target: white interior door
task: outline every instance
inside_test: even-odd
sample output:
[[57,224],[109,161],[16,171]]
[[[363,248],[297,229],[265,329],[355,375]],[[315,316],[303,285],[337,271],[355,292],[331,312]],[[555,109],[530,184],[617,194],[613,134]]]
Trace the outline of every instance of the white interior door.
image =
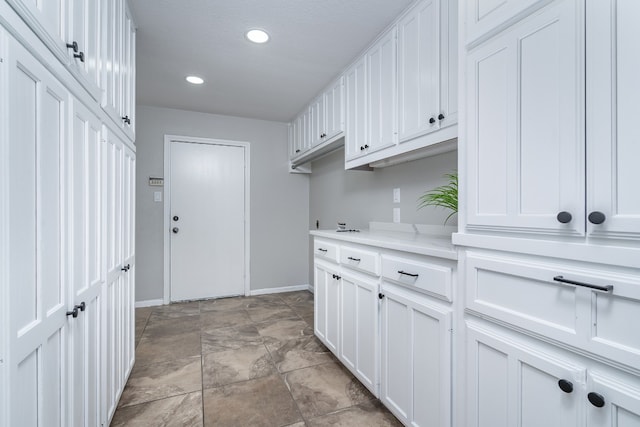
[[245,272],[245,146],[171,141],[169,145],[170,165],[169,221],[170,245],[170,300],[175,301],[227,296],[244,294]]

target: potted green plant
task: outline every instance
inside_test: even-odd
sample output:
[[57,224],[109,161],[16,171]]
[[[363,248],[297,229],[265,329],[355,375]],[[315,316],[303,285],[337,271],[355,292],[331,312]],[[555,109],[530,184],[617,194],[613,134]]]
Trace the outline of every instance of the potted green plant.
[[455,172],[443,175],[449,180],[447,184],[436,188],[427,192],[418,198],[418,210],[427,206],[436,206],[452,210],[450,215],[445,220],[445,225],[452,216],[458,212],[458,174],[456,170]]

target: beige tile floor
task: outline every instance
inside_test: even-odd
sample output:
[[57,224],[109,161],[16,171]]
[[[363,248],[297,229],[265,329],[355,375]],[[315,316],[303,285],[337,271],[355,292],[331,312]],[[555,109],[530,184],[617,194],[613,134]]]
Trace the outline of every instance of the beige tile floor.
[[401,425],[333,356],[313,335],[313,294],[304,291],[288,293],[184,303],[136,310],[136,362],[111,425],[116,426],[268,426],[316,427],[325,426],[397,426]]

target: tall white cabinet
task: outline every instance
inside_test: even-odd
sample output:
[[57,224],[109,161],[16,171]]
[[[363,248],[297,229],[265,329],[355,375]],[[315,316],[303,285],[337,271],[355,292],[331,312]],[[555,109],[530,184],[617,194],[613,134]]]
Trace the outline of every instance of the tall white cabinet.
[[31,2],[12,0],[0,3],[0,123],[0,183],[0,247],[0,314],[3,326],[0,335],[0,426],[108,426],[134,360],[134,298],[135,244],[134,239],[135,151],[132,132],[114,120],[101,102],[113,88],[120,96],[120,104],[133,111],[135,93],[132,82],[106,85],[104,67],[110,60],[103,47],[108,25],[129,30],[128,40],[125,36],[110,53],[128,62],[129,79],[134,79],[135,29],[122,2],[120,12],[105,20],[102,14],[113,2],[95,0]]
[[462,213],[454,242],[461,246],[460,267],[465,279],[459,319],[465,326],[459,337],[457,397],[466,407],[458,425],[473,426],[640,426],[640,343],[637,332],[630,326],[640,313],[640,200],[637,189],[640,132],[631,123],[640,110],[634,101],[640,92],[637,76],[640,70],[636,44],[639,37],[640,3],[632,0],[602,0],[506,1],[489,8],[487,2],[476,0],[464,4],[461,16],[461,53],[463,101],[459,164]]

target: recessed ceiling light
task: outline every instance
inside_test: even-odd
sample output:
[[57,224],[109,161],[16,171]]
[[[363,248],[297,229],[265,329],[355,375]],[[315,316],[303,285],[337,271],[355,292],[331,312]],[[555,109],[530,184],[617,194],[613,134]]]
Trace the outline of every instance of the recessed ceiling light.
[[187,76],[186,79],[189,83],[196,84],[196,85],[203,84],[204,82],[204,81],[201,77],[195,76]]
[[248,40],[259,44],[266,43],[269,39],[270,38],[268,34],[263,30],[259,29],[252,29],[247,31],[245,35]]

